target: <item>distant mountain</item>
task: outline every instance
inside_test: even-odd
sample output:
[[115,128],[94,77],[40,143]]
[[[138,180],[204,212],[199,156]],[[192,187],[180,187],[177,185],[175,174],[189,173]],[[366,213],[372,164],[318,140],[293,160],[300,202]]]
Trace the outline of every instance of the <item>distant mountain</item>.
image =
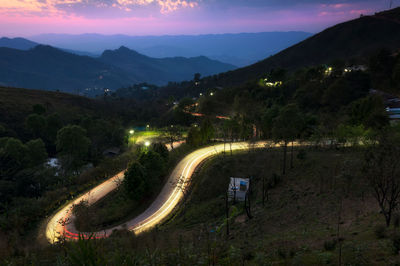
[[[24,50],[28,50],[33,48],[38,45],[40,44],[24,38],[11,38],[3,37],[1,38],[0,39],[0,47],[13,48],[13,49]],[[81,55],[95,57],[99,56],[100,54],[93,53],[82,51],[66,49],[59,49],[66,52],[78,55]]]
[[0,47],[12,48],[15,49],[24,50],[28,50],[38,45],[38,43],[22,38],[11,38],[3,37],[1,38],[0,39]]
[[129,48],[151,57],[155,57],[159,58],[180,56],[185,57],[192,57],[202,55],[207,57],[213,59],[239,66],[243,66],[251,64],[280,51],[311,36],[311,33],[303,32],[266,32],[260,33],[221,34],[205,35],[155,36],[137,36],[115,35],[110,36],[95,34],[69,35],[57,34],[48,34],[32,36],[31,39],[38,42],[48,44],[66,49],[79,50],[84,50],[93,53],[98,53],[107,49],[116,49],[122,45]]
[[208,59],[209,58],[203,56],[190,58],[179,57],[169,58],[153,58],[146,56],[122,46],[116,50],[106,50],[99,59],[102,62],[118,67],[128,73],[134,74],[142,81],[154,84],[165,84],[170,81],[176,81],[189,80],[193,79],[194,73],[199,73],[204,76],[227,71],[235,69],[235,66]]
[[18,87],[49,90],[57,90],[77,93],[87,89],[105,88],[114,89],[138,83],[145,82],[161,85],[166,84],[170,81],[182,81],[186,79],[192,79],[194,74],[198,72],[204,76],[218,73],[234,69],[233,66],[214,61],[204,57],[192,58],[174,58],[156,59],[145,56],[124,47],[114,51],[106,51],[98,58],[76,55],[48,46],[38,45],[28,51],[8,48],[0,48],[0,85]]
[[10,86],[49,90],[57,90],[71,92],[75,92],[87,88],[93,88],[97,87],[102,88],[106,87],[115,89],[119,87],[128,85],[140,81],[133,76],[127,74],[117,68],[103,63],[93,58],[71,54],[49,46],[39,45],[32,49],[27,51],[5,48],[0,48],[0,84]]
[[[321,32],[264,60],[253,65],[218,75],[217,83],[222,86],[238,85],[247,81],[262,78],[272,69],[277,68],[284,68],[290,70],[294,70],[300,67],[310,66],[322,64],[327,64],[337,59],[349,60],[353,58],[369,55],[379,49],[385,48],[393,51],[400,49],[400,8],[396,8],[385,12],[377,13],[372,16],[364,16],[357,19],[336,25]],[[213,76],[211,80],[216,80]]]

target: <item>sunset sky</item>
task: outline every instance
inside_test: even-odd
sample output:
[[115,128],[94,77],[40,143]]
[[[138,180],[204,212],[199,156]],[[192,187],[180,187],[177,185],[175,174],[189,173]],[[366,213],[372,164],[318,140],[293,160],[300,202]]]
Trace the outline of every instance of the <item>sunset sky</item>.
[[[19,36],[26,37],[43,33],[67,33],[72,34],[89,33],[112,34],[145,35],[227,33],[298,30],[312,32],[316,32],[339,22],[358,17],[362,14],[369,14],[389,8],[390,0],[343,0],[339,1],[313,0],[0,0],[0,36],[14,37]],[[393,7],[400,5],[400,0],[393,0]]]

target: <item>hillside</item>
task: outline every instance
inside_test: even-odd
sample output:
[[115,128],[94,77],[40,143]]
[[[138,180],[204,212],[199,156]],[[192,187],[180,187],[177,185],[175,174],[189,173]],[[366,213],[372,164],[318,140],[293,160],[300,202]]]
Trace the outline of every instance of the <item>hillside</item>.
[[254,80],[264,77],[271,69],[280,68],[284,68],[290,70],[294,70],[301,67],[323,64],[327,64],[335,60],[341,59],[348,60],[357,57],[370,54],[378,49],[385,48],[392,50],[400,48],[400,23],[398,18],[400,17],[400,8],[396,8],[385,12],[378,13],[373,16],[364,16],[357,19],[336,25],[321,32],[277,54],[250,66],[219,75],[218,80],[219,85],[236,85],[241,84],[249,80]]
[[73,54],[49,46],[39,45],[29,50],[20,50],[9,48],[0,48],[0,85],[7,86],[49,90],[56,90],[77,93],[89,88],[91,91],[104,88],[115,89],[137,83],[146,82],[161,85],[166,84],[170,81],[181,81],[193,78],[194,73],[200,72],[203,76],[224,72],[235,68],[234,66],[211,60],[205,57],[191,58],[175,58],[155,59],[142,55],[123,47],[115,51],[105,51],[100,58],[95,58]]
[[3,85],[17,87],[23,87],[35,89],[54,90],[73,92],[87,88],[107,88],[114,89],[139,81],[134,76],[128,75],[116,67],[110,66],[89,57],[74,55],[49,46],[39,45],[32,49],[25,51],[7,48],[0,48],[0,84]]
[[146,56],[122,46],[118,49],[113,51],[107,49],[98,60],[111,65],[118,67],[126,72],[137,76],[142,81],[155,84],[165,84],[172,81],[192,80],[194,73],[200,73],[204,76],[235,69],[235,66],[223,63],[203,57],[186,58],[182,57],[166,58],[159,59]]

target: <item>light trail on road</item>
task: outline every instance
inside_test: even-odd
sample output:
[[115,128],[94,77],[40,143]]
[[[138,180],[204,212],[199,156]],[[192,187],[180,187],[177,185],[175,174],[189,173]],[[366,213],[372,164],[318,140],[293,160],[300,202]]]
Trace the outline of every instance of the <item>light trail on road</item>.
[[159,224],[173,211],[184,195],[183,191],[187,183],[191,178],[195,170],[204,160],[224,151],[235,150],[243,150],[251,148],[261,148],[266,147],[267,142],[257,142],[251,145],[245,142],[232,143],[232,147],[227,143],[229,149],[225,149],[223,144],[202,148],[191,153],[181,160],[171,173],[167,182],[160,193],[151,205],[143,213],[131,220],[122,224],[102,231],[89,233],[87,232],[79,232],[75,227],[73,222],[74,218],[72,211],[73,205],[80,203],[83,199],[90,205],[102,198],[115,189],[124,177],[124,171],[111,178],[82,195],[73,201],[67,204],[50,219],[46,228],[46,238],[50,243],[54,243],[63,238],[70,240],[78,239],[80,234],[84,237],[101,238],[108,237],[115,229],[127,229],[137,234],[148,230]]

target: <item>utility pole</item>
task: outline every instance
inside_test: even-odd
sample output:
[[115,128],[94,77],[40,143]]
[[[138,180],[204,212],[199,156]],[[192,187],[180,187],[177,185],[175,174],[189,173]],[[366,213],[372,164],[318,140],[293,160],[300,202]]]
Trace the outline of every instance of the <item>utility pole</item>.
[[228,190],[226,193],[226,233],[228,237],[229,235],[229,210],[228,195]]
[[244,205],[246,213],[249,219],[250,219],[252,218],[251,211],[250,199],[248,191],[245,195],[245,205]]

